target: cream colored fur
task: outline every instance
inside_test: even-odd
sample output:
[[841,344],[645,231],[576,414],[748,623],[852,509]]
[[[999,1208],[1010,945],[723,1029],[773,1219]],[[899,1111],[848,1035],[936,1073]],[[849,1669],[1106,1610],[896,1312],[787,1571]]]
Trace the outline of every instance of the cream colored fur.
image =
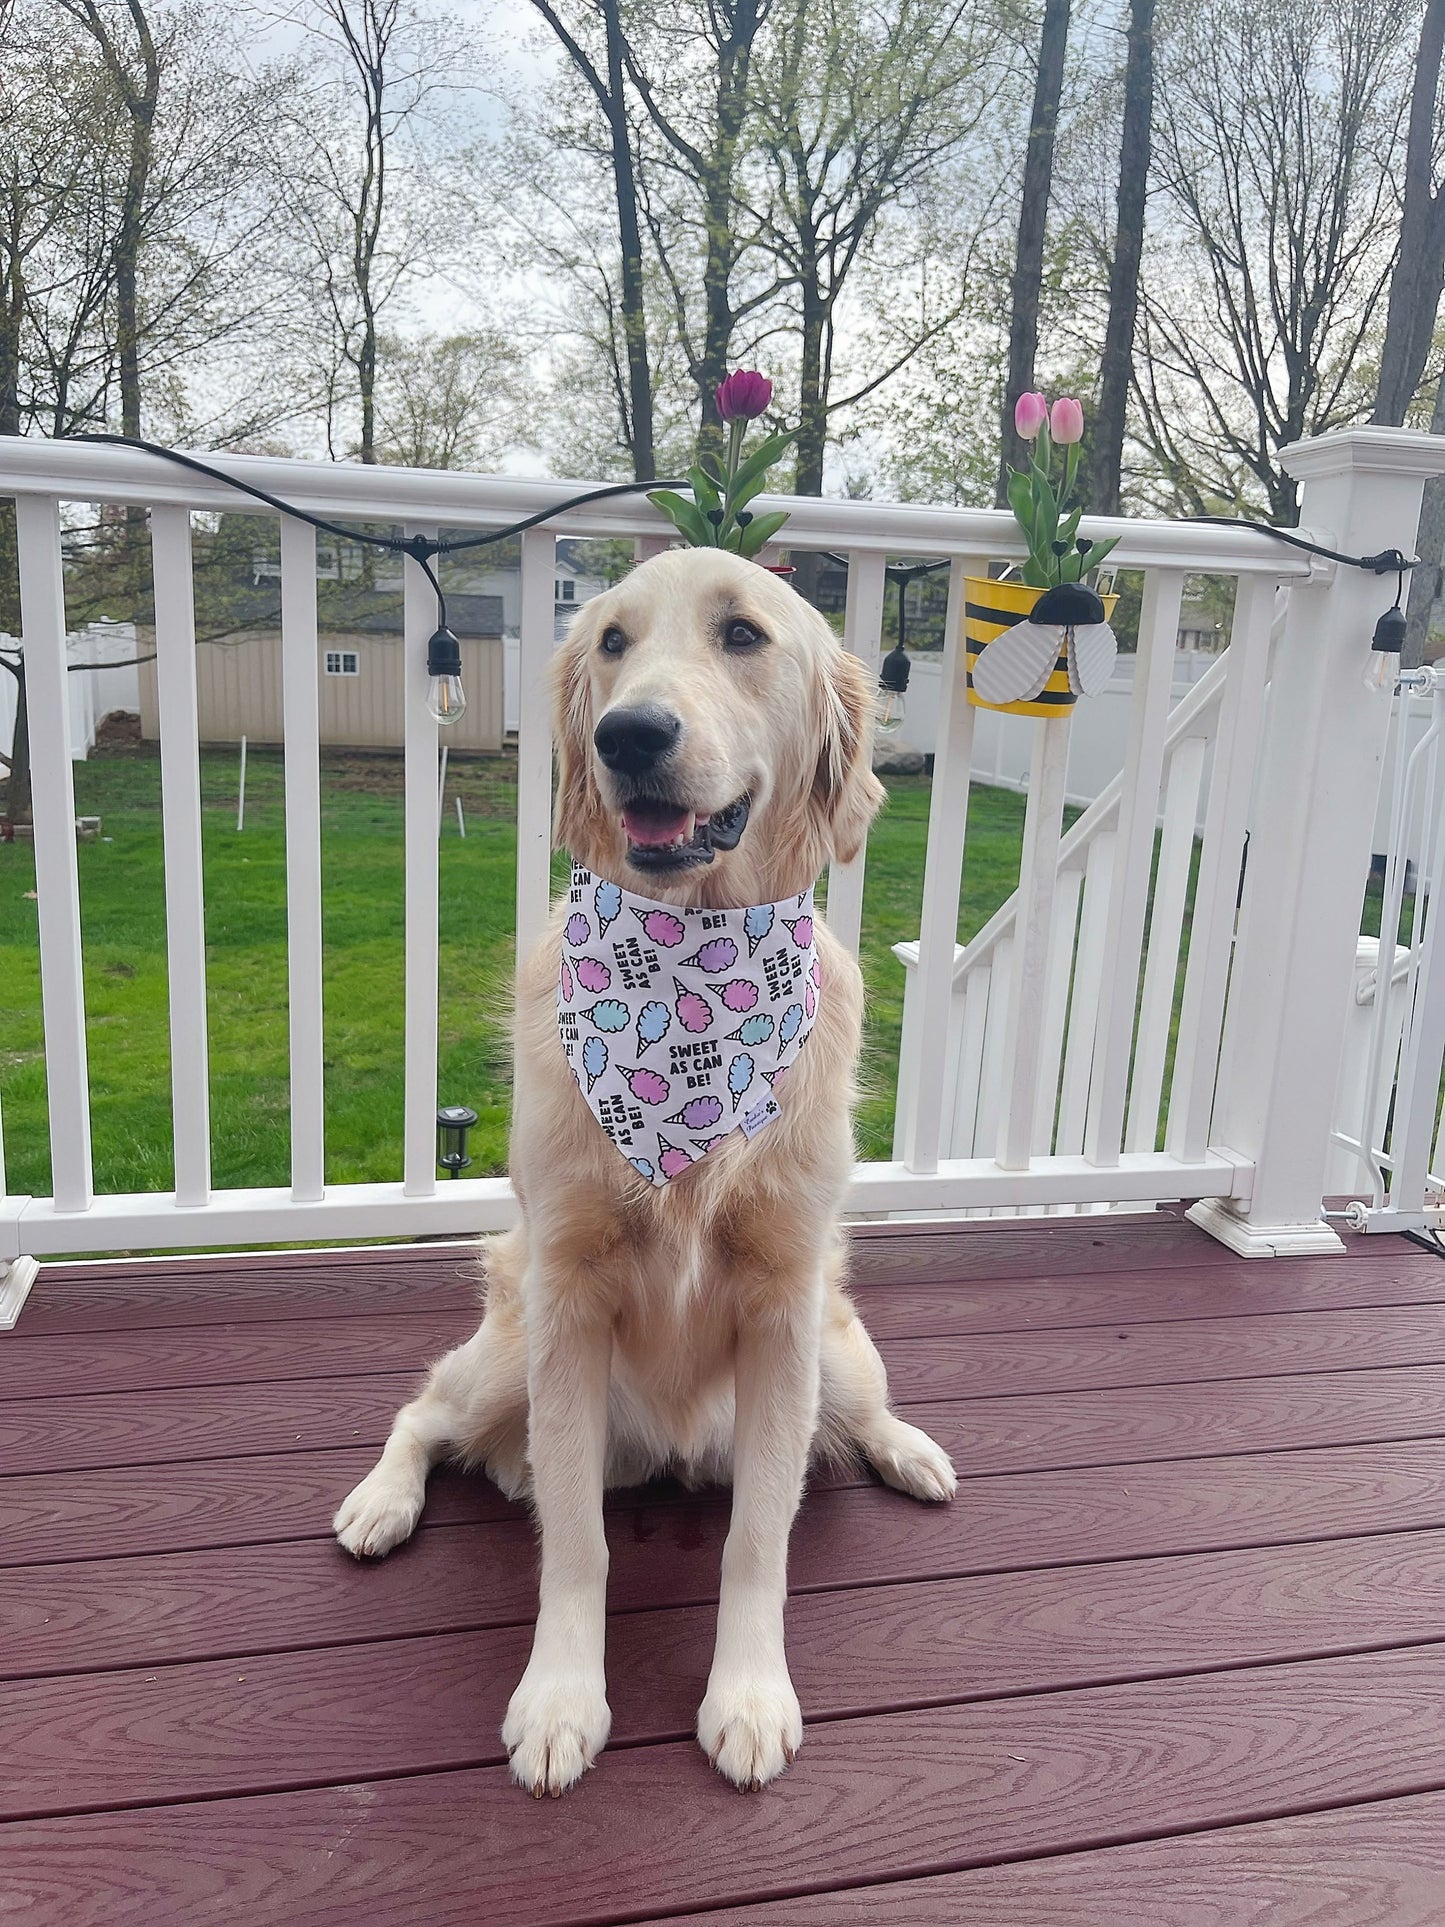
[[[691,1482],[732,1479],[734,1513],[723,1556],[715,1656],[698,1720],[698,1739],[720,1771],[742,1788],[758,1787],[781,1771],[802,1742],[801,1715],[783,1651],[787,1540],[810,1456],[862,1456],[891,1484],[921,1499],[948,1500],[956,1489],[952,1466],[933,1440],[889,1411],[884,1366],[844,1291],[840,1213],[852,1158],[850,1117],[864,993],[857,965],[819,922],[816,936],[823,981],[815,1029],[780,1091],[782,1116],[751,1140],[737,1132],[677,1181],[657,1189],[638,1176],[602,1133],[579,1094],[558,1042],[555,1006],[562,908],[518,976],[511,1167],[524,1222],[486,1247],[486,1312],[478,1333],[435,1365],[421,1394],[401,1410],[378,1465],[339,1507],[334,1527],[356,1556],[382,1556],[412,1533],[422,1510],[427,1472],[443,1457],[483,1466],[509,1496],[533,1500],[542,1532],[540,1602],[532,1655],[502,1728],[515,1780],[536,1794],[562,1792],[593,1763],[610,1730],[604,1675],[606,1552],[602,1490],[669,1471]],[[657,556],[582,610],[554,666],[559,757],[558,840],[589,868],[652,897],[717,907],[779,901],[857,852],[883,795],[870,766],[873,697],[866,675],[809,605],[763,568],[720,552],[687,550]],[[701,814],[750,793],[752,816],[739,848],[670,881],[635,872],[591,737],[607,708],[659,702],[681,716],[685,732],[669,770]],[[723,625],[742,615],[767,639],[745,654],[723,648]],[[612,627],[628,639],[619,657],[598,648]]]

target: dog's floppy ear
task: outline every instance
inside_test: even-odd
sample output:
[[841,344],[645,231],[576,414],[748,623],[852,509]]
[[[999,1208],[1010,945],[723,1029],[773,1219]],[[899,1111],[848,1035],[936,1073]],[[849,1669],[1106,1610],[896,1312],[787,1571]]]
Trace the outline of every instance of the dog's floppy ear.
[[822,673],[826,679],[824,743],[814,782],[814,801],[822,816],[834,860],[850,861],[862,847],[872,820],[887,795],[871,766],[875,704],[872,681],[858,658],[835,646],[824,660]]
[[583,611],[575,621],[565,644],[554,657],[551,666],[553,720],[558,772],[553,834],[554,844],[584,858],[589,853],[604,814],[602,800],[594,779],[586,668],[591,646],[592,626]]

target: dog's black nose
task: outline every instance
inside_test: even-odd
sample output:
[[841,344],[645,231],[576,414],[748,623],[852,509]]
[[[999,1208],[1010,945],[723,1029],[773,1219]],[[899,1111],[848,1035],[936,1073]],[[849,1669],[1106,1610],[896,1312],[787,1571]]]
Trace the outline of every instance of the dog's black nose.
[[642,775],[662,761],[674,748],[683,731],[680,719],[655,704],[615,709],[605,714],[595,729],[594,742],[604,764],[613,771],[630,776]]

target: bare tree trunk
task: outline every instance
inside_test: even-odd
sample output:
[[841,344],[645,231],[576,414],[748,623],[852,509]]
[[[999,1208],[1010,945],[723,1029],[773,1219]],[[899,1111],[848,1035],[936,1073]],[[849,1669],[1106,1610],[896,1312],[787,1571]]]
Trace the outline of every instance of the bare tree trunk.
[[602,0],[607,56],[607,89],[603,107],[609,126],[621,256],[621,305],[627,359],[629,416],[628,441],[636,480],[653,479],[656,469],[653,399],[647,338],[636,178],[624,95],[623,49],[618,0]]
[[595,96],[608,128],[621,260],[621,307],[627,370],[627,391],[623,428],[636,480],[653,479],[656,471],[654,400],[647,335],[637,180],[625,94],[625,70],[630,50],[621,24],[619,0],[600,0],[606,55],[606,79],[548,0],[532,0]]
[[[1408,666],[1417,665],[1424,659],[1431,608],[1442,586],[1442,569],[1445,565],[1445,478],[1435,477],[1425,483],[1415,550],[1421,565],[1411,572],[1407,600],[1407,632],[1401,660]],[[1432,433],[1445,435],[1445,378],[1441,381],[1436,397],[1430,428]]]
[[130,124],[125,183],[120,200],[120,217],[111,250],[116,292],[116,344],[122,432],[133,437],[141,433],[141,382],[139,360],[139,264],[153,157],[154,123],[160,88],[160,60],[142,0],[124,0],[136,38],[140,74],[117,43],[95,0],[60,0],[66,11],[84,27],[96,44],[115,85]]
[[1133,350],[1151,149],[1154,85],[1154,0],[1130,0],[1115,240],[1110,275],[1109,305],[1097,413],[1091,440],[1091,465],[1087,502],[1098,514],[1118,514],[1120,502],[1120,478],[1127,403],[1133,376]]
[[1445,42],[1445,0],[1428,0],[1418,45],[1412,89],[1405,161],[1405,190],[1397,258],[1392,277],[1373,423],[1400,426],[1417,390],[1429,352],[1445,274],[1445,196],[1435,190],[1433,180],[1437,101]]
[[999,506],[1007,506],[1008,469],[1024,462],[1024,445],[1014,429],[1013,412],[1018,397],[1033,388],[1045,240],[1057,125],[1070,16],[1070,0],[1045,0],[1035,88],[1024,170],[1022,200],[1012,285],[1008,368],[1003,400],[1001,427],[1002,454],[996,496]]
[[728,373],[728,356],[736,318],[730,298],[735,246],[734,218],[736,154],[747,112],[752,46],[761,25],[763,7],[759,0],[740,0],[731,17],[731,31],[718,50],[716,143],[709,157],[703,189],[707,238],[704,271],[704,327],[702,360],[695,373],[700,395],[700,446],[721,448],[721,423],[716,404],[716,390]]

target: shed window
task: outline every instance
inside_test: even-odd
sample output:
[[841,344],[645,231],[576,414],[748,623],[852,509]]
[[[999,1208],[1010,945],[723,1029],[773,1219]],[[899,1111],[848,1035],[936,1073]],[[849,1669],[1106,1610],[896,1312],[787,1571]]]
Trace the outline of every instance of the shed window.
[[359,676],[359,659],[357,651],[327,650],[325,658],[325,673],[330,676]]

